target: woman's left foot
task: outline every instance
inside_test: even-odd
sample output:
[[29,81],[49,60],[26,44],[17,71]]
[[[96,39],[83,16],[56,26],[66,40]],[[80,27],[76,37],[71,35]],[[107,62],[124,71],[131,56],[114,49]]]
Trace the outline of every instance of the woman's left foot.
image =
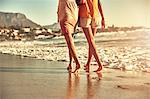
[[72,71],[72,67],[70,63],[69,66],[68,65],[67,69],[70,73]]
[[72,73],[77,73],[80,68],[80,65],[77,65],[75,69]]
[[89,65],[85,65],[84,68],[85,71],[88,72],[89,72]]

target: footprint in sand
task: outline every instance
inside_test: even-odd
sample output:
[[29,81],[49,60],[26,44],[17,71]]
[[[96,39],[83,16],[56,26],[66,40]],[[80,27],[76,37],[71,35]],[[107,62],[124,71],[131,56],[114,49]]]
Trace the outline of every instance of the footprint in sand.
[[117,76],[115,77],[122,78],[136,78],[138,77],[130,76]]
[[97,77],[93,77],[90,79],[97,80],[102,80],[102,78]]
[[150,85],[149,81],[148,83],[143,83],[146,85]]
[[118,88],[126,90],[139,91],[147,90],[149,88],[143,85],[117,85],[117,89]]
[[129,86],[125,85],[117,85],[117,88],[125,89],[129,89]]

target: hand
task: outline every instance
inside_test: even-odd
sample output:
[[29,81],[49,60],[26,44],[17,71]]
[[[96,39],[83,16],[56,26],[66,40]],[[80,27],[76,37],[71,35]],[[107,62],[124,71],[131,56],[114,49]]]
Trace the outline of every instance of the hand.
[[101,27],[103,32],[105,28],[105,22],[104,17],[101,22]]

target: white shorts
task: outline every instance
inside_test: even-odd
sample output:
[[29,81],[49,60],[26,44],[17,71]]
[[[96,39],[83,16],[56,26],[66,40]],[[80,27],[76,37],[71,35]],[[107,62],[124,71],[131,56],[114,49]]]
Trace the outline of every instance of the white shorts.
[[79,20],[79,27],[94,27],[92,28],[96,27],[100,27],[101,25],[101,18],[100,17],[92,18],[86,18],[80,17]]

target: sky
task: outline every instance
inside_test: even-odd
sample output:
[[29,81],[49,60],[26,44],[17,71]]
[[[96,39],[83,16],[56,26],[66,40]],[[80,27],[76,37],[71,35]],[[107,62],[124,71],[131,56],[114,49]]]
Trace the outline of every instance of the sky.
[[[143,26],[150,27],[150,0],[101,0],[102,5],[105,19],[106,23],[106,26],[110,26],[113,24],[116,26]],[[55,23],[53,22],[57,22],[57,10],[58,0],[0,0],[0,11],[5,12],[12,12],[16,13],[17,12],[25,14],[27,17],[28,18],[37,23],[41,25],[49,25]]]

